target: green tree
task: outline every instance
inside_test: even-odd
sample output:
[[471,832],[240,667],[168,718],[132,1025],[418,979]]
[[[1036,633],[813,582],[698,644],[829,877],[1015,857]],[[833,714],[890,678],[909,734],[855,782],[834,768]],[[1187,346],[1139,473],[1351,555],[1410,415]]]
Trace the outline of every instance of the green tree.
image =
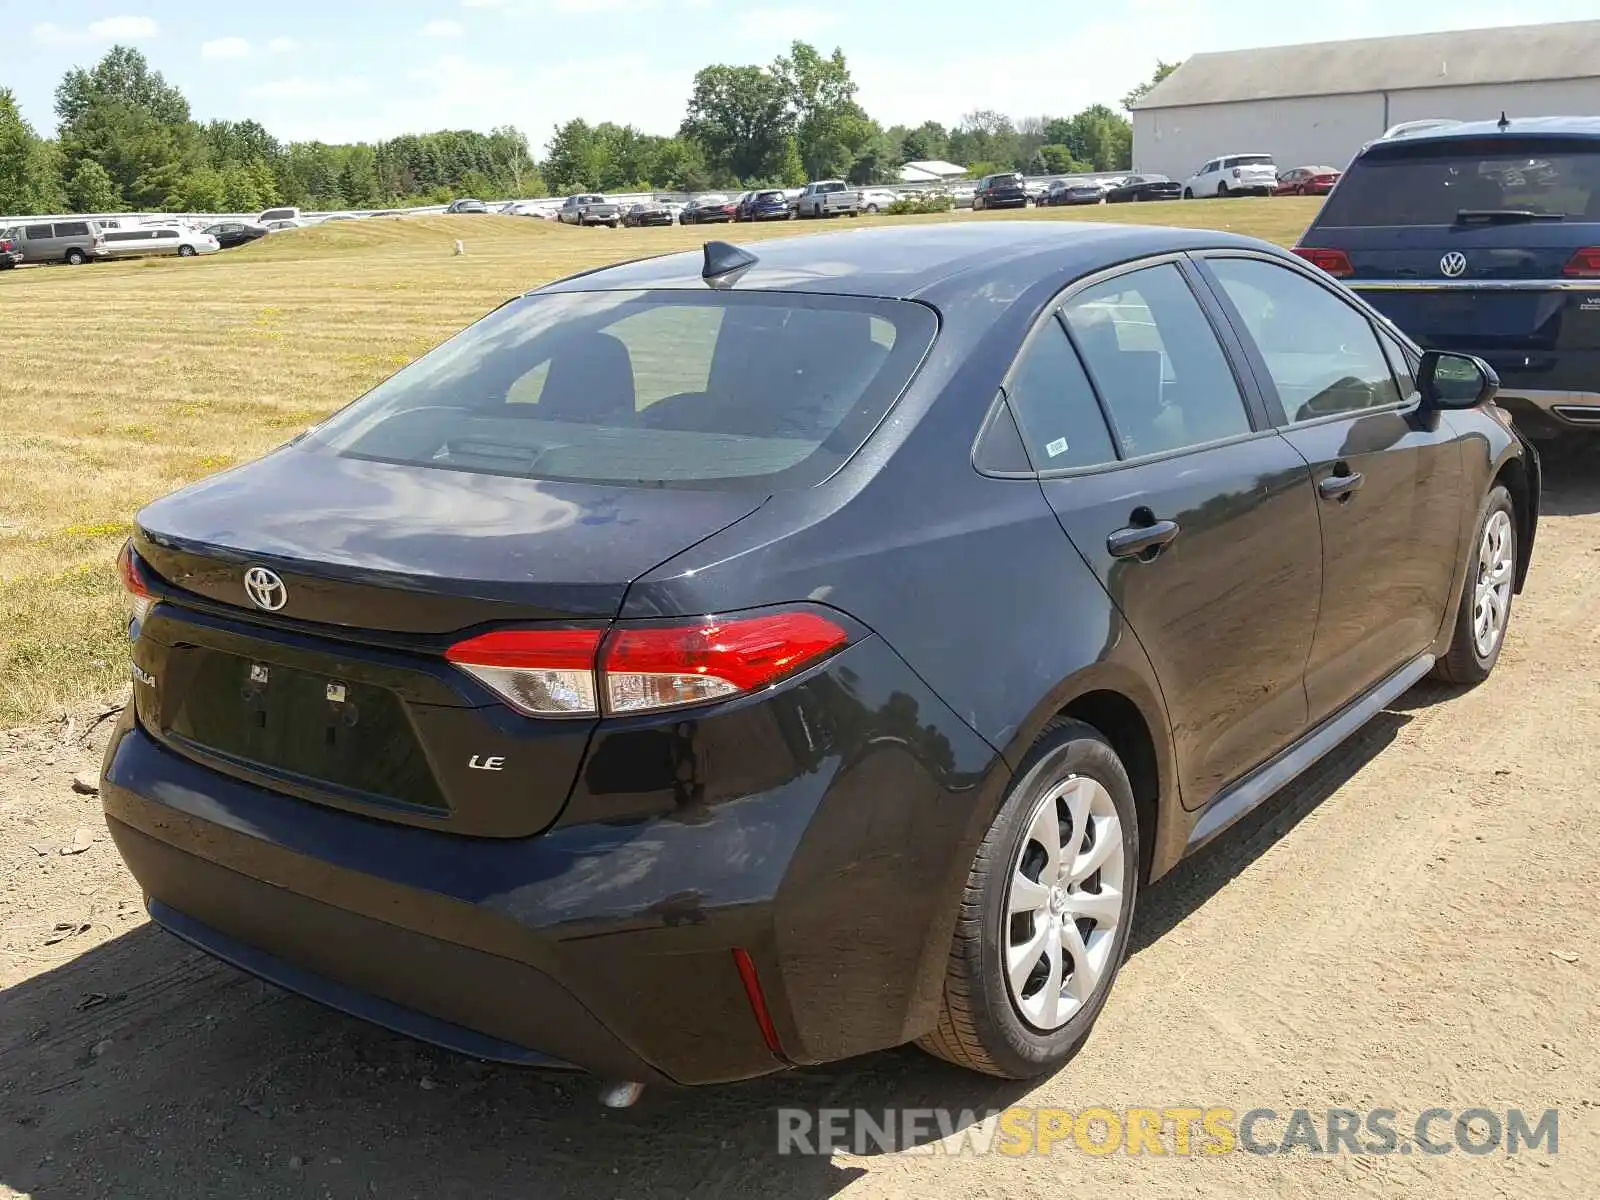
[[8,88],[0,88],[0,213],[20,215],[58,211],[63,207],[58,163],[54,148],[40,139],[22,118],[13,94]]
[[[245,169],[250,181],[251,187],[249,194],[255,197],[254,204],[238,206],[236,211],[245,212],[252,208],[263,209],[278,203],[280,199],[277,178],[269,164],[261,159],[255,159]],[[234,207],[233,201],[230,200],[230,208]]]
[[79,164],[66,185],[67,198],[72,211],[82,213],[102,213],[115,211],[122,207],[122,198],[111,178],[103,168],[92,159],[84,159]]
[[1101,103],[1080,111],[1067,121],[1064,129],[1050,131],[1062,133],[1061,144],[1066,145],[1075,159],[1088,164],[1096,171],[1110,171],[1131,168],[1132,130],[1128,120]]
[[993,110],[976,110],[965,115],[949,137],[949,150],[953,160],[959,164],[971,166],[974,162],[1013,164],[1016,154],[1017,132],[1010,119],[1004,115]]
[[226,182],[222,173],[209,166],[204,166],[188,172],[183,178],[179,187],[171,190],[176,192],[177,202],[175,207],[182,211],[201,213],[213,213],[223,211],[229,207],[226,200]]
[[178,88],[168,84],[160,73],[151,70],[143,54],[132,46],[114,45],[91,71],[77,68],[68,71],[56,89],[54,105],[64,133],[96,105],[105,101],[117,101],[146,112],[164,125],[177,125],[190,121],[189,104]]
[[739,181],[774,176],[782,166],[792,126],[788,92],[783,81],[761,67],[714,65],[698,71],[679,135],[699,142],[713,178],[720,172]]
[[[260,190],[260,181],[252,167],[234,163],[222,170],[222,187],[223,193],[221,209],[229,213],[250,214],[258,212],[267,206],[268,202]],[[268,169],[267,178],[272,178]]]
[[574,118],[556,129],[548,145],[542,171],[554,194],[561,195],[598,189],[603,175],[607,169],[606,150],[594,128],[580,118]]
[[807,42],[794,41],[788,55],[776,59],[770,73],[780,83],[786,96],[798,149],[805,172],[813,179],[843,176],[851,171],[859,154],[877,131],[854,99],[857,89],[842,51],[837,48],[827,58]]
[[376,158],[373,148],[365,144],[357,144],[345,148],[338,176],[338,191],[345,205],[352,208],[361,209],[378,207],[382,200]]
[[1027,168],[1030,173],[1059,175],[1083,173],[1093,170],[1092,165],[1080,161],[1073,156],[1069,147],[1063,144],[1044,144],[1037,149]]
[[1122,98],[1122,105],[1124,109],[1131,111],[1137,102],[1182,65],[1182,60],[1170,64],[1158,59],[1158,64],[1150,80],[1135,87]]
[[949,132],[937,121],[928,121],[914,129],[905,131],[900,138],[901,162],[946,160],[950,153],[949,142]]
[[658,148],[652,180],[659,187],[680,191],[700,191],[709,187],[710,180],[703,150],[697,142],[681,137],[664,139]]

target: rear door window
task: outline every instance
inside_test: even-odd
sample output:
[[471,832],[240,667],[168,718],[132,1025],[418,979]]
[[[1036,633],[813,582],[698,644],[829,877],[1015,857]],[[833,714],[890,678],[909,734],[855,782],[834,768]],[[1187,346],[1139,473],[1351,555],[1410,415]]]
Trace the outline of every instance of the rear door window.
[[779,293],[614,292],[536,294],[508,304],[394,376],[321,427],[305,444],[337,453],[437,468],[578,481],[714,488],[808,486],[831,474],[868,436],[903,390],[932,342],[938,325],[930,309],[911,302]]
[[1050,319],[1034,334],[1014,367],[1004,390],[1034,469],[1044,471],[1109,463],[1118,457],[1085,369],[1058,321]]
[[1111,421],[1123,458],[1161,453],[1251,432],[1251,426],[1243,398],[1226,357],[1201,306],[1177,266],[1163,263],[1124,274],[1079,292],[1062,311]]
[[1453,225],[1462,212],[1524,211],[1569,220],[1600,221],[1600,142],[1576,143],[1571,140],[1505,138],[1486,143],[1478,139],[1445,139],[1429,144],[1380,146],[1355,160],[1315,222],[1318,226],[1345,227]]
[[1396,404],[1403,398],[1387,358],[1366,315],[1341,298],[1292,269],[1255,259],[1209,257],[1206,261],[1260,353],[1290,423]]

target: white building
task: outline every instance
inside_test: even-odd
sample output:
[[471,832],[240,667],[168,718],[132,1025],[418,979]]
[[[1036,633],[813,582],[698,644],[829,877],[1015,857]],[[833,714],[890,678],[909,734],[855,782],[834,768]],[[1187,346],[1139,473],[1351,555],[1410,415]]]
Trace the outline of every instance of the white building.
[[1135,170],[1185,180],[1211,158],[1228,153],[1271,153],[1281,169],[1310,164],[1343,168],[1364,144],[1400,122],[1430,118],[1493,119],[1499,116],[1600,115],[1600,20],[1594,20],[1195,54],[1138,102],[1133,113],[1133,161]]
[[965,176],[967,172],[964,167],[939,160],[907,162],[899,170],[899,178],[902,183],[930,183]]

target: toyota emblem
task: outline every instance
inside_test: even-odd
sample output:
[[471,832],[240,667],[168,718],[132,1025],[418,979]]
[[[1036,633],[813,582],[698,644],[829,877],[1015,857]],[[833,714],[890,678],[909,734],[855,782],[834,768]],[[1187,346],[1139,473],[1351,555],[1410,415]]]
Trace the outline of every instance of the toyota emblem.
[[287,598],[286,588],[280,577],[274,572],[266,568],[257,566],[247,569],[244,578],[244,588],[249,599],[259,608],[269,611],[277,611],[283,608]]
[[1456,278],[1464,274],[1467,267],[1467,261],[1464,254],[1453,250],[1443,255],[1439,263],[1440,270],[1445,277]]

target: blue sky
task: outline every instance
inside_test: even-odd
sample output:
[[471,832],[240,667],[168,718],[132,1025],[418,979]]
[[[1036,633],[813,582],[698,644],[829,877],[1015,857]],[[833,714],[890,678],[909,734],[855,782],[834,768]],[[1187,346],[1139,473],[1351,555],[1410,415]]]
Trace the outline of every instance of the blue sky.
[[283,139],[369,140],[409,131],[516,124],[541,148],[554,124],[572,117],[633,123],[650,132],[670,133],[678,124],[695,70],[709,62],[768,63],[796,37],[845,49],[867,110],[885,124],[935,119],[949,124],[974,107],[994,108],[1012,114],[1068,114],[1095,100],[1112,103],[1164,60],[1208,50],[1593,17],[1597,0],[1523,0],[1515,7],[1491,0],[1300,0],[1100,0],[1096,4],[978,3],[968,0],[391,0],[284,0],[240,5],[151,0],[40,4],[0,0],[0,84],[16,91],[26,117],[42,132],[53,128],[52,92],[64,69],[92,63],[114,40],[136,44],[188,97],[197,119],[254,117]]

